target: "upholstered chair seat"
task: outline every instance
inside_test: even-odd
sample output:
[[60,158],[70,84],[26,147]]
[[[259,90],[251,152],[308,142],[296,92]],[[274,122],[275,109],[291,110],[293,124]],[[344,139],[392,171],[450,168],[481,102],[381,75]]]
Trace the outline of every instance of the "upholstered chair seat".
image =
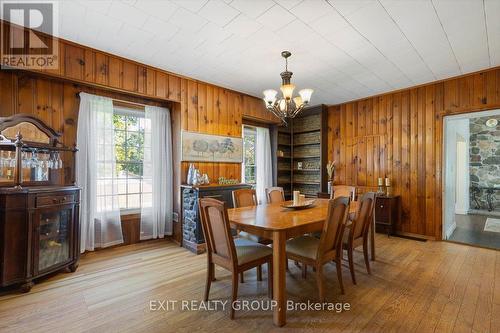
[[272,255],[272,248],[243,238],[239,238],[234,240],[238,262],[238,266],[239,265],[245,264],[262,258],[267,256]]
[[290,254],[299,256],[315,260],[317,256],[318,248],[320,242],[319,238],[307,235],[305,235],[292,239],[288,240],[286,244],[286,252]]

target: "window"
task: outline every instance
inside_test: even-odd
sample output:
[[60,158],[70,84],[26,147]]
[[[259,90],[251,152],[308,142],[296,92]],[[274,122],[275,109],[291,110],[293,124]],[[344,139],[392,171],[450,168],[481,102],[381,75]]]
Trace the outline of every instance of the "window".
[[141,208],[141,202],[151,202],[152,190],[149,182],[144,182],[143,173],[143,169],[145,128],[151,128],[145,123],[150,120],[144,118],[144,112],[119,107],[115,107],[113,116],[115,140],[116,173],[118,181],[118,190],[119,206],[121,210],[136,210]]
[[244,126],[243,129],[243,148],[244,152],[243,167],[243,181],[248,184],[256,184],[256,173],[255,156],[256,149],[255,145],[256,141],[256,127]]

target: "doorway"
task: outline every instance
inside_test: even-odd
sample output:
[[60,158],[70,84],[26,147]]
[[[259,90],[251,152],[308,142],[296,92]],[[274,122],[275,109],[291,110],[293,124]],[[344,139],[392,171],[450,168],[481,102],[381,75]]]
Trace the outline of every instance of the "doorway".
[[448,116],[444,118],[444,160],[443,227],[443,239],[483,247],[500,249],[500,109],[455,116]]

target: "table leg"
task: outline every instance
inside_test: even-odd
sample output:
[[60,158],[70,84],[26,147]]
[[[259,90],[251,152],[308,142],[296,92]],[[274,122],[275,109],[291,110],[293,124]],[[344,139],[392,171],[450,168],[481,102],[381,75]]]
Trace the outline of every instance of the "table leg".
[[375,261],[375,219],[373,219],[373,223],[371,224],[370,231],[370,244],[371,260],[374,261]]
[[286,323],[286,233],[277,231],[273,235],[273,298],[276,303],[276,307],[274,310],[273,321],[276,326],[284,326]]

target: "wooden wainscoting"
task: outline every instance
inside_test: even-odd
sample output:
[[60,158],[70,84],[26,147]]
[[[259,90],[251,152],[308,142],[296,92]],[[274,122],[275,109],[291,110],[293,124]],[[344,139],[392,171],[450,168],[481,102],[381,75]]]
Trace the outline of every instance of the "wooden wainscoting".
[[361,189],[376,189],[378,176],[391,178],[394,193],[402,196],[403,219],[396,227],[398,232],[415,234],[441,239],[442,220],[442,164],[443,116],[500,108],[500,67],[489,70],[369,98],[329,107],[329,116],[328,157],[337,162],[335,177],[335,183],[355,186]]

